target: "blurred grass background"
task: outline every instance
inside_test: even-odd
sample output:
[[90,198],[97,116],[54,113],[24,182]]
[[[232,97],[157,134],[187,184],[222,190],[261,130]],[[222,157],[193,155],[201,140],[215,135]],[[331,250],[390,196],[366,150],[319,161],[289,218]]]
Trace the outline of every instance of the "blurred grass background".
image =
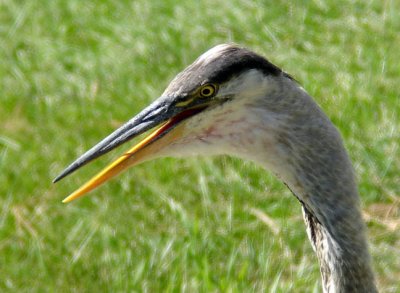
[[358,175],[364,213],[368,224],[370,245],[378,282],[382,292],[400,292],[400,183],[399,179],[400,71],[400,1],[221,1],[107,1],[53,0],[33,1],[1,0],[0,8],[0,291],[24,292],[109,292],[148,291],[297,292],[321,291],[317,260],[306,237],[299,204],[285,186],[263,169],[253,164],[229,157],[178,159],[162,159],[144,164],[130,170],[85,198],[67,205],[60,204],[62,199],[122,151],[121,149],[90,165],[54,186],[50,181],[71,161],[161,94],[168,82],[182,69],[208,48],[223,42],[235,42],[259,52],[294,76],[317,101],[341,131]]

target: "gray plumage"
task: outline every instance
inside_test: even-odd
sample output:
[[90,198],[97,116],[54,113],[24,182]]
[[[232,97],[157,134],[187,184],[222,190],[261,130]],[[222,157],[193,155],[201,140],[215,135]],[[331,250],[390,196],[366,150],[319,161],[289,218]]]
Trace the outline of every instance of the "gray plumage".
[[130,161],[116,171],[111,167],[112,174],[98,184],[90,183],[65,200],[71,200],[89,191],[126,167],[150,159],[167,156],[209,155],[228,154],[252,160],[270,170],[286,184],[301,203],[308,236],[319,260],[324,292],[377,292],[371,267],[365,232],[365,226],[361,216],[359,198],[352,167],[338,131],[319,107],[294,79],[264,58],[246,49],[231,45],[219,45],[206,52],[172,81],[160,98],[69,166],[56,180],[72,172],[89,161],[107,152],[131,138],[167,120],[166,129],[141,148],[146,150],[144,155],[137,151],[125,154],[124,160]]

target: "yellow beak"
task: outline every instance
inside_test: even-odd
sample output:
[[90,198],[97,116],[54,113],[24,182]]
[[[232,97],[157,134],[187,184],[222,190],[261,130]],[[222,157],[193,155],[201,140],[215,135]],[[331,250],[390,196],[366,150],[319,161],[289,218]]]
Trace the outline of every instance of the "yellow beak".
[[152,141],[174,124],[173,118],[162,124],[162,125],[125,153],[106,167],[82,186],[67,197],[61,202],[67,203],[80,197],[86,194],[110,179],[114,177],[130,166],[133,166],[148,160],[157,156],[157,152],[172,141],[179,137],[181,132],[178,128],[175,128],[158,140]]

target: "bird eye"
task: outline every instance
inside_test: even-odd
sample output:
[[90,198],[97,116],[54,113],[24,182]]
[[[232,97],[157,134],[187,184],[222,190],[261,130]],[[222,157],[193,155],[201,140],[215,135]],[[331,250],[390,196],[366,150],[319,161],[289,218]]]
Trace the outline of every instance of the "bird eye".
[[214,95],[216,91],[216,86],[213,84],[206,84],[201,88],[200,93],[201,97],[206,97],[204,98],[210,97]]

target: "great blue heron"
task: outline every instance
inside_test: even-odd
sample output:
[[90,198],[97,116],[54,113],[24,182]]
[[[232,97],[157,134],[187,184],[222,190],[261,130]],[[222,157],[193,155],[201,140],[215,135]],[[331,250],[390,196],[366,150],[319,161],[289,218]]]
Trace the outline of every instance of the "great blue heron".
[[63,201],[68,202],[86,193],[128,167],[158,157],[175,156],[228,154],[255,161],[271,171],[284,181],[301,204],[309,238],[319,260],[324,292],[377,292],[371,267],[364,226],[359,207],[359,198],[350,160],[345,150],[339,133],[327,117],[313,100],[294,79],[264,58],[249,50],[230,44],[223,44],[210,49],[182,72],[177,75],[161,96],[145,109],[84,154],[63,171],[54,181],[58,181],[90,161],[108,152],[147,130],[158,127],[142,141],[111,164]]

